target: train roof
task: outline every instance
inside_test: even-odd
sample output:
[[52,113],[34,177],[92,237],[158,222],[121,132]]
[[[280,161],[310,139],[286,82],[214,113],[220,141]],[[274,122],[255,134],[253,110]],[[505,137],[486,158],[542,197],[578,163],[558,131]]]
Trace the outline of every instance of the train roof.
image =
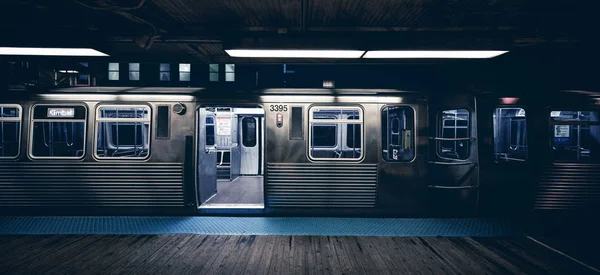
[[33,91],[27,93],[34,94],[94,94],[98,93],[103,94],[175,94],[196,95],[219,94],[245,94],[260,95],[265,94],[274,95],[278,94],[313,95],[365,95],[388,94],[422,94],[425,92],[419,91],[408,91],[396,89],[333,89],[293,88],[281,88],[249,89],[244,90],[236,89],[211,88],[197,87],[101,87],[95,86],[93,87],[77,87],[59,88],[42,91]]

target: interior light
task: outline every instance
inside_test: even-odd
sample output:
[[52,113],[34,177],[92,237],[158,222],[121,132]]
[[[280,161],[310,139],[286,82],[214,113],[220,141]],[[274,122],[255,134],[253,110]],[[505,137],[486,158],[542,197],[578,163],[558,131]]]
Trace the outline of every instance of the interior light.
[[261,49],[263,50],[239,49],[233,49],[229,50],[224,50],[232,57],[240,57],[263,58],[360,58],[364,53],[364,51],[356,50],[280,50],[282,49],[274,50],[269,50]]
[[502,104],[508,104],[506,105],[515,104],[519,101],[519,98],[511,97],[503,97],[502,99],[501,97]]
[[324,80],[323,83],[323,88],[334,88],[335,86],[335,82],[330,80]]
[[382,51],[376,50],[378,51],[369,51],[365,54],[363,58],[476,58],[492,58],[503,54],[509,51],[461,51],[457,50],[437,51]]
[[0,55],[7,55],[30,56],[108,56],[108,55],[99,51],[89,48],[48,48],[26,47],[0,47]]
[[79,72],[75,70],[59,70],[59,73],[70,74],[78,74]]

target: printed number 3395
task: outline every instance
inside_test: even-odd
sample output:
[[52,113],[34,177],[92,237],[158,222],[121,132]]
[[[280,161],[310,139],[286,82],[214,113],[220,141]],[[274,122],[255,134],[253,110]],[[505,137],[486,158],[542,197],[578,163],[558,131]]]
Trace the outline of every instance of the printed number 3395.
[[288,111],[288,109],[287,105],[270,105],[270,111],[273,112],[284,112]]

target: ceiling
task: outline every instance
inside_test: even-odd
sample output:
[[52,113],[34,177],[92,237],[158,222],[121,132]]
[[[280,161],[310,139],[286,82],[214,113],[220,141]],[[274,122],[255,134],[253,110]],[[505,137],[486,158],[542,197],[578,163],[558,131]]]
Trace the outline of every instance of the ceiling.
[[[411,49],[505,49],[513,51],[532,46],[594,42],[595,27],[599,25],[591,1],[452,0],[211,0],[3,0],[0,4],[0,44],[10,45],[78,47],[92,47],[110,54],[112,59],[119,60],[159,61],[163,60],[207,63],[216,62],[277,62],[281,60],[232,59],[222,49],[236,45],[281,46],[307,48]],[[341,60],[328,60],[335,63]]]

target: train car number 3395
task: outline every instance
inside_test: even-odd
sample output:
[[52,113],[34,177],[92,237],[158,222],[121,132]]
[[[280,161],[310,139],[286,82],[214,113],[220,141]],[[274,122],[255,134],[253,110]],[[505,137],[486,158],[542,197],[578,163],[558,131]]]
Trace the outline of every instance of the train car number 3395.
[[272,112],[287,112],[288,110],[288,106],[286,105],[270,105],[270,107],[269,111]]

